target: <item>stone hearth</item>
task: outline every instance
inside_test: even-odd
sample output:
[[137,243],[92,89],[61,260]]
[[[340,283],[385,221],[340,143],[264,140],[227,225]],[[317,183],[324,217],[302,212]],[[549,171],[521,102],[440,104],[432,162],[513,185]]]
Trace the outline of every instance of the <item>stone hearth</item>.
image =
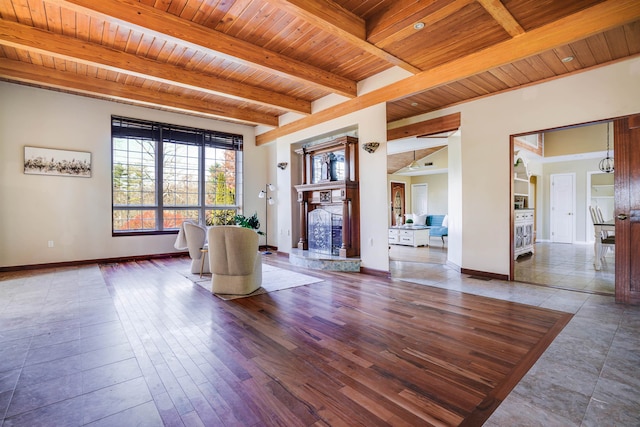
[[349,257],[350,258],[320,253],[294,248],[292,248],[289,256],[289,260],[291,264],[302,267],[319,270],[349,272],[360,272],[361,261],[359,258]]

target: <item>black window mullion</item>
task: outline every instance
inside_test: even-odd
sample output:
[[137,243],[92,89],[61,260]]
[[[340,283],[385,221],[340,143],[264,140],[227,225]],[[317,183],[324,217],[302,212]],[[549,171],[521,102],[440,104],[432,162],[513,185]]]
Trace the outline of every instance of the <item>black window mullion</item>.
[[163,215],[164,201],[163,197],[164,185],[164,140],[163,136],[164,130],[164,126],[159,126],[158,133],[158,137],[156,141],[157,146],[156,153],[156,198],[157,202],[156,211],[156,229],[161,231],[164,229],[163,222]]
[[206,191],[206,184],[205,180],[206,176],[205,165],[205,138],[206,133],[202,132],[200,135],[201,137],[199,151],[200,154],[199,159],[199,214],[201,224],[206,224],[206,199],[205,195]]

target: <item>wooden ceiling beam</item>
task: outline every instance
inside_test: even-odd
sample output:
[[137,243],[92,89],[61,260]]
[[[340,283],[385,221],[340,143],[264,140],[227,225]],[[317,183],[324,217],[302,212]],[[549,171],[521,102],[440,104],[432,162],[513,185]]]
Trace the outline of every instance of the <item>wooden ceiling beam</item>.
[[511,37],[515,37],[524,33],[525,31],[513,16],[501,2],[500,0],[477,0],[480,5],[500,24]]
[[145,32],[153,32],[161,39],[169,39],[180,44],[190,44],[200,49],[204,48],[230,60],[257,69],[266,71],[325,91],[332,92],[351,98],[357,96],[356,82],[273,51],[268,50],[209,28],[152,7],[135,0],[47,0],[47,1],[78,12],[94,16],[113,18],[129,26]]
[[377,104],[399,99],[481,73],[503,65],[523,59],[546,51],[640,19],[640,2],[630,2],[626,0],[608,0],[556,21],[490,47],[433,68],[335,106],[261,134],[256,137],[257,146],[274,141],[278,138]]
[[365,20],[345,10],[335,3],[328,0],[269,0],[275,2],[280,7],[293,15],[298,16],[325,32],[329,33],[372,55],[415,74],[420,73],[420,69],[398,58],[366,41],[366,33]]
[[351,35],[363,41],[366,35],[366,28],[365,21],[358,16],[346,10],[336,3],[330,0],[269,0],[269,4],[273,5],[320,28],[325,29],[327,24],[334,28]]
[[461,113],[456,113],[448,115],[396,128],[387,130],[387,141],[390,141],[403,138],[426,136],[446,132],[455,131],[460,127],[461,121]]
[[0,44],[37,52],[94,66],[169,84],[206,92],[212,94],[273,107],[287,111],[294,111],[304,114],[311,113],[311,102],[284,95],[246,84],[215,77],[207,74],[185,69],[175,65],[142,58],[132,54],[107,47],[10,21],[0,21]]
[[455,0],[447,5],[437,9],[430,13],[425,14],[425,10],[436,0],[412,0],[409,2],[400,2],[394,3],[394,7],[384,11],[369,20],[369,24],[367,40],[379,48],[384,49],[392,44],[405,39],[412,35],[417,31],[413,26],[415,23],[420,22],[424,23],[426,28],[452,15],[466,6],[477,0]]
[[234,121],[246,124],[260,124],[274,126],[278,124],[278,117],[249,110],[225,106],[218,103],[204,101],[199,98],[167,93],[140,87],[135,87],[111,81],[76,74],[3,58],[0,58],[0,77],[51,88],[59,89],[67,91],[71,89],[75,92],[103,98],[187,113]]

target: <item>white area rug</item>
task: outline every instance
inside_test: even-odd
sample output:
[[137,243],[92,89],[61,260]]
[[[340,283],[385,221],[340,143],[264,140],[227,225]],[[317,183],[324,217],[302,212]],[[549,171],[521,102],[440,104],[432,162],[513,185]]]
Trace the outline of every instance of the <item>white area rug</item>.
[[[243,295],[213,294],[224,300],[230,300],[252,296],[315,283],[323,281],[322,279],[295,272],[265,264],[262,264],[262,286],[251,294]],[[193,282],[209,291],[211,290],[211,274],[204,274],[200,279],[199,274],[192,274],[187,272],[182,274]]]

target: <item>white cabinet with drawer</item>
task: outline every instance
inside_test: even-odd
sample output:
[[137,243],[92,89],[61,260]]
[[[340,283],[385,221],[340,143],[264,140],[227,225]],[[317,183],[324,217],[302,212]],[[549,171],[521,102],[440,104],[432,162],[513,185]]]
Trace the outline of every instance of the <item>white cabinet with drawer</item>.
[[514,231],[514,259],[517,259],[520,255],[534,252],[534,209],[522,209],[520,210],[515,210]]
[[393,228],[389,228],[388,243],[392,244],[414,246],[414,247],[423,246],[428,246],[429,238],[429,229]]

